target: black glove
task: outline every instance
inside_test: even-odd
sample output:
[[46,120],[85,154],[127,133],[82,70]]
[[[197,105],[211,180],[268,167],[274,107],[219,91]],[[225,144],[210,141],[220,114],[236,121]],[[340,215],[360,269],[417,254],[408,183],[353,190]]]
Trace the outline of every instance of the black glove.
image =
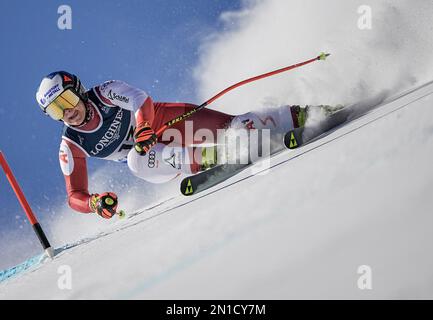
[[90,208],[95,212],[102,217],[108,220],[118,213],[115,211],[117,210],[118,200],[116,194],[111,192],[106,192],[100,195],[98,194],[93,194],[90,199]]

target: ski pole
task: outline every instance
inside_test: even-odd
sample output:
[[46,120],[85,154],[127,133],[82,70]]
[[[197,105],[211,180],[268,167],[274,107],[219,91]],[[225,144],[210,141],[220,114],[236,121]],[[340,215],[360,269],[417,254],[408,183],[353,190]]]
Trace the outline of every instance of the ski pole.
[[266,73],[250,78],[244,80],[230,86],[220,92],[211,98],[200,105],[185,113],[167,122],[160,128],[156,131],[156,135],[159,136],[169,127],[188,118],[197,112],[210,104],[228,92],[236,88],[251,82],[268,77],[290,70],[294,69],[319,60],[324,60],[331,54],[322,52],[319,56],[305,61],[285,67]]
[[42,246],[46,253],[50,258],[54,258],[54,251],[49,242],[42,228],[27,201],[5,158],[2,152],[0,150],[0,163],[4,171],[9,182],[26,214]]

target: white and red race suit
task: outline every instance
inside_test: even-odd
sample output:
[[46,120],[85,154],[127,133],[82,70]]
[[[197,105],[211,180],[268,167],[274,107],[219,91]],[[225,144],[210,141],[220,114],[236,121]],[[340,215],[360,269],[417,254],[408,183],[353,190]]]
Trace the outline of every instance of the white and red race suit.
[[[248,128],[262,127],[266,125],[273,127],[280,127],[287,131],[295,125],[290,107],[283,108],[272,115],[258,116],[251,112],[237,117],[209,109],[205,109],[192,115],[188,120],[192,127],[187,125],[185,121],[180,121],[167,130],[177,130],[181,135],[173,136],[169,141],[164,141],[164,135],[158,138],[158,143],[144,156],[139,155],[133,148],[133,137],[136,124],[146,122],[156,131],[167,122],[193,109],[196,105],[185,103],[154,102],[145,92],[122,81],[111,80],[93,88],[87,92],[88,98],[86,105],[89,111],[88,120],[83,126],[69,126],[65,122],[59,154],[60,165],[65,178],[69,206],[74,210],[84,213],[92,212],[89,204],[90,194],[88,190],[88,179],[86,157],[95,157],[108,160],[127,162],[129,168],[133,174],[142,179],[155,183],[162,183],[175,178],[182,173],[193,174],[200,170],[199,160],[194,159],[193,146],[207,141],[202,138],[197,139],[195,132],[199,138],[201,129],[205,129],[216,137],[218,129],[222,129],[234,123],[240,123]],[[190,157],[184,166],[179,160],[181,153],[183,157]],[[176,145],[167,151],[162,151],[167,144]]]
[[[133,148],[133,133],[137,123],[148,122],[155,131],[168,121],[194,108],[196,105],[185,103],[173,103],[155,102],[143,91],[131,86],[124,82],[115,80],[106,82],[89,90],[87,105],[91,114],[90,120],[84,125],[77,127],[65,124],[60,146],[59,157],[61,168],[65,178],[68,201],[71,208],[79,212],[90,213],[87,168],[86,157],[95,157],[108,160],[127,162],[132,172],[141,178],[154,182],[163,182],[175,178],[180,172],[193,173],[199,171],[199,165],[192,160],[190,165],[179,168],[178,163],[174,168],[171,161],[166,162],[155,159],[157,150],[172,141],[159,141],[146,156],[140,156]],[[190,118],[194,121],[194,131],[203,128],[215,131],[224,127],[231,122],[233,116],[211,110],[202,110]],[[172,127],[183,133],[185,127],[181,121]],[[180,148],[185,147],[185,141],[177,141]],[[146,168],[145,172],[137,169]],[[192,143],[199,143],[202,141],[195,141]]]

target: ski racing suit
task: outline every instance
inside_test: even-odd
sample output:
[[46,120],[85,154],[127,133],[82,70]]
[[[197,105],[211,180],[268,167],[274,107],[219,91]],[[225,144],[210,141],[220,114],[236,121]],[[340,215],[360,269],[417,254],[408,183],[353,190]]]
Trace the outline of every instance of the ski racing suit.
[[71,126],[65,123],[63,130],[59,153],[60,164],[65,180],[69,206],[79,212],[90,213],[89,200],[91,196],[88,190],[88,178],[86,158],[93,157],[109,160],[125,162],[135,176],[153,183],[162,183],[174,179],[183,173],[194,174],[201,170],[200,159],[196,159],[194,150],[204,141],[208,142],[200,132],[207,132],[216,137],[217,130],[233,126],[237,127],[242,126],[248,129],[277,128],[283,131],[287,131],[297,126],[297,118],[293,107],[287,106],[261,114],[250,112],[239,116],[235,116],[209,109],[204,109],[190,117],[187,121],[180,121],[165,131],[156,144],[146,155],[139,155],[134,148],[134,131],[137,123],[148,122],[155,131],[165,123],[193,109],[196,105],[185,103],[154,102],[145,92],[122,81],[113,80],[94,87],[88,91],[87,107],[90,112],[88,121],[82,126]]

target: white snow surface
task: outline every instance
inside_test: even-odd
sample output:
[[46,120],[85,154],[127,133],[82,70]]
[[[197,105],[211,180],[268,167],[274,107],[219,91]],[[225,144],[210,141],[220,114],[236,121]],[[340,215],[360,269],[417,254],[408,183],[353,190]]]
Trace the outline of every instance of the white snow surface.
[[[109,225],[104,231],[58,254],[53,261],[46,261],[35,269],[0,284],[0,299],[301,299],[305,298],[318,299],[398,299],[433,298],[433,210],[433,82],[383,105],[316,142],[294,151],[285,151],[271,159],[271,166],[282,163],[258,175],[260,164],[208,191],[192,197],[177,196],[152,208],[143,209],[140,213]],[[372,290],[358,289],[358,266],[369,265],[372,271]],[[72,289],[59,290],[59,267],[69,265],[72,272]]]

